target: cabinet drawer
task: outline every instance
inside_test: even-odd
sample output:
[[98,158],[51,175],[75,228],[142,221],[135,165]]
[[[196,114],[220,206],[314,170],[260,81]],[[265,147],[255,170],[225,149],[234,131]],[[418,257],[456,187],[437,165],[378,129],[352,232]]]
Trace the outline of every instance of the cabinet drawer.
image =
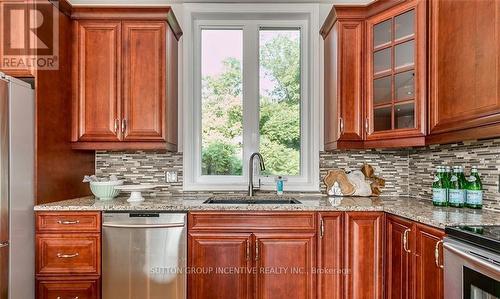
[[36,227],[37,231],[42,232],[99,232],[101,224],[101,216],[99,212],[37,212]]
[[98,293],[99,285],[98,280],[73,280],[66,278],[62,280],[37,280],[36,298],[41,299],[76,299],[74,298],[83,299],[99,299],[99,291]]
[[37,247],[36,274],[41,275],[66,274],[74,274],[97,275],[100,273],[100,234],[40,234],[36,236]]
[[304,212],[306,213],[296,212],[257,212],[249,213],[219,212],[195,212],[189,214],[188,222],[190,230],[199,230],[203,231],[210,230],[224,230],[245,231],[266,230],[264,231],[275,230],[303,230],[308,231],[316,229],[314,213]]

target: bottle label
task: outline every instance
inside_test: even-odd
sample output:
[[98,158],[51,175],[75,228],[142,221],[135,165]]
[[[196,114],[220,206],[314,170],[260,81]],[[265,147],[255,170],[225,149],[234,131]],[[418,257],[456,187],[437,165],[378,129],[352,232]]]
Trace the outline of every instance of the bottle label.
[[438,182],[440,180],[438,176],[434,176],[433,182]]
[[467,180],[470,182],[475,182],[477,180],[475,176],[469,176]]
[[483,200],[483,191],[481,190],[467,190],[467,203],[470,204],[482,204]]
[[442,188],[433,188],[433,202],[442,203],[446,202],[446,189]]
[[456,182],[458,179],[458,177],[454,175],[453,175],[450,180],[453,182]]
[[459,189],[449,189],[449,202],[453,204],[464,204],[465,202],[466,193],[465,190]]

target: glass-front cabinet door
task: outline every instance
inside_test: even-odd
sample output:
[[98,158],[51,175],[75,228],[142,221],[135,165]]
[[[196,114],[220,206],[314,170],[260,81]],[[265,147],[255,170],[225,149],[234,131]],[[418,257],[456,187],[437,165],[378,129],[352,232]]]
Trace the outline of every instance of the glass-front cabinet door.
[[425,128],[425,108],[426,86],[425,73],[426,58],[425,1],[412,1],[407,4],[384,12],[367,20],[367,59],[366,96],[367,100],[365,126],[368,141],[403,138],[407,139],[408,145],[418,145],[424,142]]

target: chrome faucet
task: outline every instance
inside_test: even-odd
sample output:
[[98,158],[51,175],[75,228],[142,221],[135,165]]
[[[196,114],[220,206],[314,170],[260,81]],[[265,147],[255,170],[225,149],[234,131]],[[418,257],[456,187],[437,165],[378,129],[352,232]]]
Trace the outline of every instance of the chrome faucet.
[[254,196],[254,191],[260,189],[260,178],[259,181],[259,187],[254,189],[253,180],[254,173],[253,168],[253,161],[256,156],[258,156],[259,160],[260,171],[266,170],[265,169],[265,167],[263,158],[261,154],[256,152],[250,156],[249,163],[249,180],[248,191],[247,195],[250,196]]

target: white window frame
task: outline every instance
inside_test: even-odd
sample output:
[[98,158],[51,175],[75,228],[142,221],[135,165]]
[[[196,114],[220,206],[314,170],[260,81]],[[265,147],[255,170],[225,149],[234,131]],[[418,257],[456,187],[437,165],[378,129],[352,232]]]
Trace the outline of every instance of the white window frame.
[[[285,191],[319,191],[319,85],[319,16],[319,4],[299,4],[294,6],[279,4],[262,4],[257,5],[247,4],[186,4],[184,11],[185,27],[183,61],[185,67],[183,88],[185,99],[183,106],[183,131],[184,167],[183,190],[188,191],[245,191],[248,186],[248,160],[251,153],[258,151],[259,114],[259,28],[272,28],[289,27],[300,28],[301,48],[301,175],[288,177],[285,186]],[[201,175],[201,28],[243,29],[243,73],[252,75],[243,76],[243,141],[250,141],[243,144],[243,176]],[[262,184],[261,190],[271,190],[275,189],[274,176],[259,176],[258,167],[253,167],[256,169],[254,182],[261,178]]]

